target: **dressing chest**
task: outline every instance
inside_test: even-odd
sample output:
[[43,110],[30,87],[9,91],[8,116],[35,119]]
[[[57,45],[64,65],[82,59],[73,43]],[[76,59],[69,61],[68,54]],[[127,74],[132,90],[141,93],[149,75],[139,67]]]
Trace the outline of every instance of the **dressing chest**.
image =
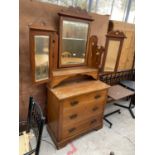
[[102,128],[103,122],[103,110],[107,95],[107,89],[109,86],[97,80],[82,80],[84,81],[66,83],[60,86],[53,89],[48,88],[48,105],[47,110],[48,126],[48,130],[54,141],[57,147],[57,148],[61,148],[74,138],[78,137],[83,134],[95,129],[96,130]]

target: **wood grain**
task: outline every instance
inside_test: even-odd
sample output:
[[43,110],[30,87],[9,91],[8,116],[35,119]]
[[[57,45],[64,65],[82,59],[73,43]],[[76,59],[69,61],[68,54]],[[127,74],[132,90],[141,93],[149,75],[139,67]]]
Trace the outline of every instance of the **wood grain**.
[[[64,105],[64,111],[65,111],[69,112],[67,111],[74,108],[74,107],[76,108],[80,106],[84,106],[85,104],[89,104],[89,105],[94,102],[104,102],[106,94],[106,90],[100,90],[102,91],[97,91],[85,94],[84,94],[81,92],[80,96],[75,96],[75,95],[72,97],[66,99],[62,101]],[[76,101],[79,103],[75,105],[74,106],[70,104],[75,101]],[[99,96],[97,99],[94,97]]]
[[102,124],[101,119],[97,116],[95,117],[93,117],[87,120],[85,120],[79,123],[80,124],[75,123],[72,125],[68,127],[68,125],[65,129],[64,127],[62,137],[64,139],[68,137],[72,136],[76,134],[80,134],[82,131],[98,125],[101,124]]
[[81,75],[86,75],[90,76],[95,79],[98,79],[98,70],[96,69],[86,67],[82,67],[80,68],[76,68],[62,69],[56,70],[52,72],[52,81],[48,83],[48,87],[52,88],[56,86],[63,81],[69,78]]
[[51,88],[53,89],[48,88],[48,102],[47,107],[48,111],[48,128],[49,132],[57,147],[58,148],[62,147],[67,144],[69,140],[74,139],[79,136],[93,129],[97,128],[101,128],[103,123],[102,119],[104,107],[107,97],[107,90],[110,86],[100,81],[96,80],[82,80],[74,82],[76,81],[67,82],[58,86],[59,87]]
[[101,90],[108,89],[109,87],[110,86],[98,80],[91,80],[89,81],[83,81],[79,83],[73,82],[72,84],[68,84],[68,83],[61,86],[62,87],[57,87],[53,89],[50,89],[51,92],[60,100],[62,100],[70,97],[77,96],[82,94],[86,94],[91,92],[95,92]]

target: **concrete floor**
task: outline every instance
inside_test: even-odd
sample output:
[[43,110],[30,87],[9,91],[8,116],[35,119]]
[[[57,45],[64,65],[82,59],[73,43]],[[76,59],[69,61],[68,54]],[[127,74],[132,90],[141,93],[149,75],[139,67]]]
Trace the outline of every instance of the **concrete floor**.
[[[111,129],[109,128],[107,123],[105,121],[103,128],[97,131],[94,131],[87,134],[75,140],[70,143],[65,147],[57,151],[50,137],[49,136],[45,126],[42,137],[42,139],[46,140],[49,142],[43,141],[42,140],[40,151],[40,155],[109,155],[111,151],[115,153],[115,155],[134,155],[135,153],[135,121],[131,116],[128,110],[120,107],[121,111],[121,114],[115,114],[107,118],[113,123],[113,125]],[[115,106],[112,104],[108,104],[105,110],[105,114],[119,108],[119,107]],[[124,105],[129,104],[128,101],[119,101]],[[51,144],[47,143],[50,142]]]

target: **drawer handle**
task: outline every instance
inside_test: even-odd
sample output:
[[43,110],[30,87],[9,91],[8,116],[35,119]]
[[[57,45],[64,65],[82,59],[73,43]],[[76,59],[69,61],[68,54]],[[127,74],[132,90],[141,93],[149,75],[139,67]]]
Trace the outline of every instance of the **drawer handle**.
[[95,111],[99,109],[96,105],[92,110],[93,111]]
[[70,116],[70,119],[75,119],[77,116],[77,114],[74,114]]
[[101,97],[101,95],[97,95],[93,98],[97,99]]
[[68,130],[69,132],[70,133],[71,133],[77,129],[73,127],[74,128],[72,128]]
[[90,124],[91,125],[97,122],[97,120],[95,119],[91,121]]
[[71,106],[74,106],[78,104],[80,102],[76,101],[72,101],[71,103],[70,101]]

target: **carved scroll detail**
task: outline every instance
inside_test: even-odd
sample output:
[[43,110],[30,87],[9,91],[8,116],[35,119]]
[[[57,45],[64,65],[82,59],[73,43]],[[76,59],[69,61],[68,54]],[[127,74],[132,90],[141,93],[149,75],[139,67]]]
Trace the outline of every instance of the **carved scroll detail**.
[[97,36],[94,35],[90,37],[89,44],[89,54],[88,63],[89,67],[98,68],[100,67],[101,59],[101,57],[104,51],[104,47],[102,46],[98,47],[100,46],[97,46],[98,40]]

